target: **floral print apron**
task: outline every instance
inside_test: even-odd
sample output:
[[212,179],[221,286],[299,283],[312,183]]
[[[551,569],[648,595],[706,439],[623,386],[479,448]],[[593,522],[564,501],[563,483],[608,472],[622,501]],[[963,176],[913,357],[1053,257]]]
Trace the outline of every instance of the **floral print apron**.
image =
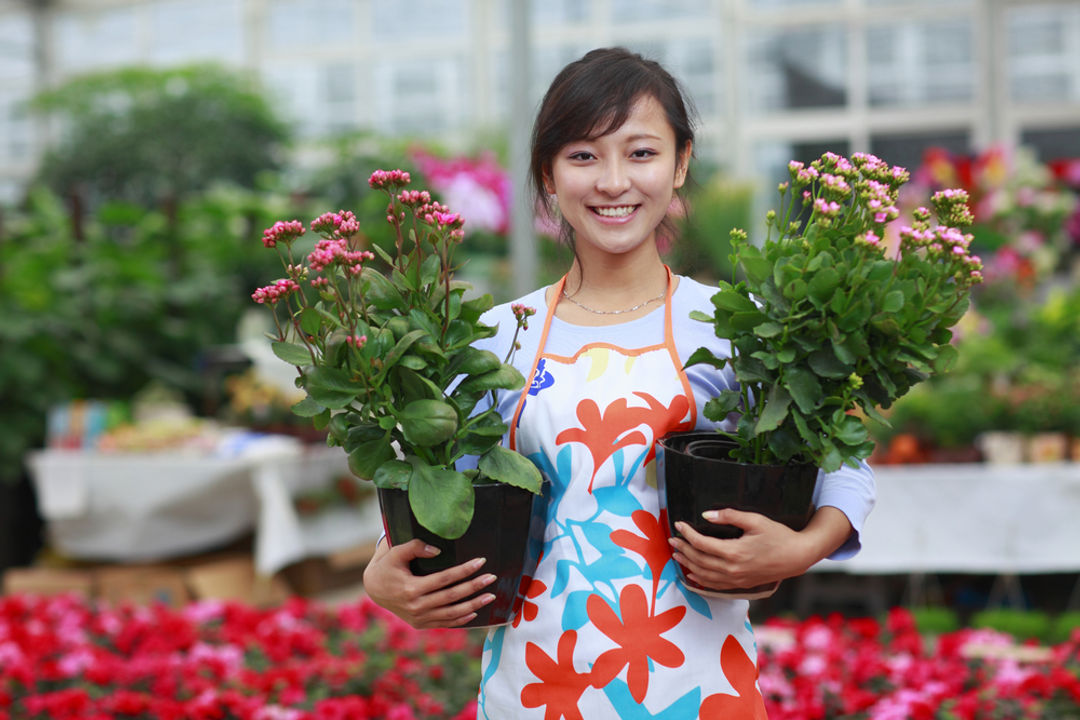
[[586,344],[570,358],[544,352],[556,305],[566,278],[556,286],[530,376],[511,424],[510,445],[535,462],[552,485],[542,554],[535,575],[522,584],[527,598],[512,624],[490,630],[485,646],[478,717],[487,720],[588,720],[661,718],[665,720],[758,720],[766,716],[757,684],[756,651],[745,602],[699,596],[679,581],[668,542],[667,521],[661,514],[655,478],[655,441],[668,432],[694,428],[697,413],[691,390],[674,345],[671,318],[671,271],[662,336],[650,345],[629,349],[600,341]]

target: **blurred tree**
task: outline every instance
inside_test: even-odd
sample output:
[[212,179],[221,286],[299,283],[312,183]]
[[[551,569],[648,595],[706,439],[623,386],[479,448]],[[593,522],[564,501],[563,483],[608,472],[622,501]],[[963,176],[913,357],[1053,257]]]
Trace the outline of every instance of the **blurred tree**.
[[58,119],[63,130],[61,142],[44,156],[38,179],[63,197],[77,197],[92,208],[107,200],[125,200],[145,207],[174,208],[182,199],[219,180],[253,188],[260,173],[281,167],[290,131],[255,85],[244,76],[210,64],[168,69],[130,68],[79,76],[34,98],[35,110]]

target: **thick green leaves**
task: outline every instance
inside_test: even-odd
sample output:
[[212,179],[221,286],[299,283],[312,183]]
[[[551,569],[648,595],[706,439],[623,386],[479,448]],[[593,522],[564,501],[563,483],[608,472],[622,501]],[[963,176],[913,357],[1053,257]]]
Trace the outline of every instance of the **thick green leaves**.
[[429,447],[447,441],[455,435],[458,425],[458,416],[456,411],[450,404],[440,400],[430,399],[422,399],[411,402],[396,415],[407,441],[422,447]]
[[309,369],[305,375],[305,387],[311,399],[327,408],[334,409],[344,408],[351,403],[358,393],[363,390],[363,386],[353,380],[350,374],[339,368],[320,366]]
[[776,429],[782,423],[787,416],[792,398],[788,391],[779,385],[773,385],[765,401],[765,405],[757,422],[754,429],[757,434]]
[[271,345],[273,353],[279,358],[287,363],[297,366],[302,366],[311,365],[313,361],[311,352],[302,344],[291,343],[280,341],[274,341]]
[[380,466],[384,463],[395,458],[395,453],[388,438],[381,438],[360,443],[348,455],[348,465],[350,469],[356,476],[366,480],[371,480]]
[[510,450],[500,445],[495,445],[479,458],[478,465],[481,474],[491,479],[528,490],[534,493],[540,493],[542,482],[542,477],[536,466],[530,461],[519,453]]
[[448,469],[431,466],[415,457],[406,458],[413,469],[409,482],[408,491],[410,506],[418,522],[424,527],[443,538],[456,539],[465,533],[472,519],[475,499],[471,481],[463,473]]

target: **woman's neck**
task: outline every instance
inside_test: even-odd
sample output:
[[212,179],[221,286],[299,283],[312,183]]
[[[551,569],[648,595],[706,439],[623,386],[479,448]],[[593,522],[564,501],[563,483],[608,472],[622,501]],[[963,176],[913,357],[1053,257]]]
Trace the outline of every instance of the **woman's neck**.
[[561,300],[556,309],[556,316],[569,322],[584,325],[609,325],[641,317],[661,306],[668,287],[668,271],[654,247],[641,249],[650,252],[635,252],[618,255],[579,253],[567,275],[563,298],[548,297],[549,303]]

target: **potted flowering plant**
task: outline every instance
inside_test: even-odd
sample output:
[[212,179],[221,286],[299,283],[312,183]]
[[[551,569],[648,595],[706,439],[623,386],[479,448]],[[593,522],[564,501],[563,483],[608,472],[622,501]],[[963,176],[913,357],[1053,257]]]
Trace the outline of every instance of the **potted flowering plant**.
[[[790,163],[791,182],[780,185],[781,209],[767,213],[768,234],[761,248],[750,243],[744,230],[732,231],[733,263],[744,280],[719,283],[712,316],[696,311],[693,318],[713,324],[717,337],[730,342],[730,356],[719,357],[706,347],[693,353],[687,364],[706,363],[733,371],[740,389],[722,391],[705,405],[704,416],[718,422],[739,412],[734,430],[706,435],[679,435],[663,440],[667,493],[677,475],[694,474],[681,464],[687,455],[703,454],[706,462],[738,462],[740,474],[749,467],[770,469],[771,477],[742,508],[772,514],[767,504],[777,501],[784,507],[778,518],[799,529],[811,515],[810,502],[818,470],[830,472],[869,456],[874,448],[862,416],[888,424],[878,409],[888,407],[920,380],[948,369],[957,357],[950,331],[967,309],[970,288],[981,279],[980,260],[967,251],[972,238],[960,229],[973,222],[964,191],[944,190],[934,195],[932,204],[940,224],[932,225],[930,209],[917,208],[912,225],[898,228],[896,252],[887,249],[887,230],[899,216],[896,198],[909,173],[868,154],[855,154],[851,160],[828,152],[810,165]],[[810,212],[804,223],[792,217],[797,197]],[[703,529],[722,536],[733,529],[704,525]],[[714,468],[702,474],[706,483],[718,476]],[[802,468],[803,480],[796,482],[791,476]],[[743,488],[756,486],[744,477]]]
[[[277,333],[271,336],[274,354],[298,368],[297,385],[307,394],[292,410],[328,431],[328,443],[345,448],[352,473],[376,485],[390,542],[401,543],[415,536],[445,549],[437,558],[416,560],[415,573],[432,572],[454,563],[457,551],[475,558],[478,543],[490,560],[491,547],[499,548],[520,572],[535,498],[543,481],[534,464],[499,443],[508,428],[494,409],[474,412],[485,393],[522,387],[525,378],[504,359],[472,346],[476,340],[493,335],[497,328],[481,323],[480,316],[494,304],[491,296],[465,297],[470,285],[454,279],[453,249],[463,238],[463,219],[423,191],[405,189],[411,180],[407,172],[377,170],[368,184],[388,197],[386,218],[396,234],[393,254],[374,245],[367,250],[358,220],[352,212],[324,213],[310,224],[321,237],[306,258],[294,258],[294,243],[306,230],[298,220],[278,222],[264,232],[263,243],[279,252],[288,276],[254,292],[253,299],[271,308]],[[455,463],[465,455],[478,456],[477,468],[459,472]],[[517,332],[525,327],[532,310],[516,306]],[[499,532],[500,527],[513,536],[477,537],[484,532]],[[517,589],[517,578],[507,577],[511,599]]]

